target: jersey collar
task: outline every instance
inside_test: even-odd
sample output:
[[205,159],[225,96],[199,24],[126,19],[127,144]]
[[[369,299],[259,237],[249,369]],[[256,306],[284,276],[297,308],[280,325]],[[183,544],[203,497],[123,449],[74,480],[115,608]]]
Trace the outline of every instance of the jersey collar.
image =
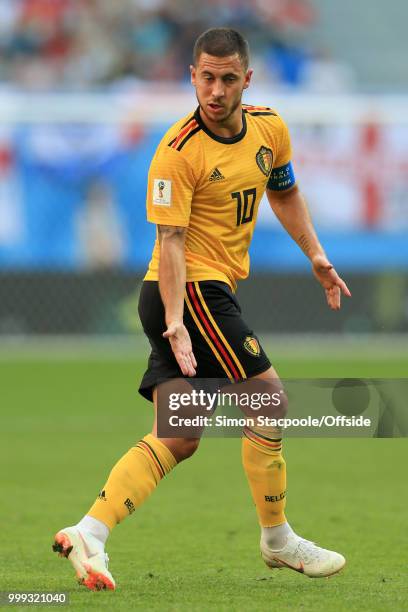
[[243,139],[246,134],[247,130],[247,126],[246,117],[244,111],[242,111],[242,128],[240,132],[236,135],[232,137],[223,137],[215,134],[206,126],[201,117],[199,110],[198,106],[194,114],[194,117],[201,128],[206,134],[214,140],[220,143],[225,144],[233,144]]

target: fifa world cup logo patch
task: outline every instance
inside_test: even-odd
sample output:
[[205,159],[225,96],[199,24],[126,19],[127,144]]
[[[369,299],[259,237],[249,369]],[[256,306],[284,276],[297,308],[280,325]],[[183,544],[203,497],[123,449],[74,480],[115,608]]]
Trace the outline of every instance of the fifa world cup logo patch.
[[171,192],[172,184],[171,180],[161,179],[154,179],[153,188],[153,205],[160,206],[171,206]]
[[269,177],[271,170],[272,170],[273,156],[272,150],[264,146],[261,146],[256,155],[256,162],[258,166],[262,172],[265,176]]
[[247,336],[244,341],[243,345],[246,351],[255,357],[259,357],[260,355],[260,346],[258,341],[255,337],[249,336]]

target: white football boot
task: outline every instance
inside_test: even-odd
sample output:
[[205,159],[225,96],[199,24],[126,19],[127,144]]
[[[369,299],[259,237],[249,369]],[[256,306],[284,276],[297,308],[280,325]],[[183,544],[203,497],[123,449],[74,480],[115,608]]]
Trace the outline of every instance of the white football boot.
[[318,546],[314,543],[299,537],[294,533],[290,533],[287,537],[286,545],[280,550],[271,550],[262,539],[260,545],[262,558],[268,567],[273,568],[288,568],[304,574],[310,577],[327,577],[337,573],[345,566],[346,560],[342,555],[336,552],[327,550]]
[[55,541],[52,547],[54,551],[59,553],[59,556],[68,558],[75,570],[79,583],[91,590],[115,589],[115,582],[111,574],[108,569],[108,555],[104,552],[100,541],[96,539],[93,535],[84,531],[80,532],[76,526],[72,526],[60,530],[55,536]]

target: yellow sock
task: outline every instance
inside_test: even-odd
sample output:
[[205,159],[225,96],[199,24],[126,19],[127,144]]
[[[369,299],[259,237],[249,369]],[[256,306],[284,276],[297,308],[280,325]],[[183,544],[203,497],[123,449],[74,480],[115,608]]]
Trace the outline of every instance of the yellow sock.
[[243,434],[242,443],[242,460],[258,515],[261,527],[272,527],[280,525],[286,521],[284,512],[286,503],[286,465],[281,453],[282,447],[282,437],[271,438],[245,427]]
[[177,462],[168,448],[158,439],[149,433],[126,453],[114,466],[107,481],[95,502],[87,514],[92,517],[103,522],[111,529],[143,503],[156,487],[162,478],[174,468]]

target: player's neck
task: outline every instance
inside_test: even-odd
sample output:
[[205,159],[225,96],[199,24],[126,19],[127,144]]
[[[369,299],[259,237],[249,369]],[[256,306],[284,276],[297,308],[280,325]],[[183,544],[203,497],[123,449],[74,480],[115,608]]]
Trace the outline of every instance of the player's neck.
[[232,138],[240,134],[243,128],[242,111],[241,104],[228,119],[224,122],[211,121],[203,111],[201,107],[199,107],[200,118],[208,129],[217,136],[224,138]]

